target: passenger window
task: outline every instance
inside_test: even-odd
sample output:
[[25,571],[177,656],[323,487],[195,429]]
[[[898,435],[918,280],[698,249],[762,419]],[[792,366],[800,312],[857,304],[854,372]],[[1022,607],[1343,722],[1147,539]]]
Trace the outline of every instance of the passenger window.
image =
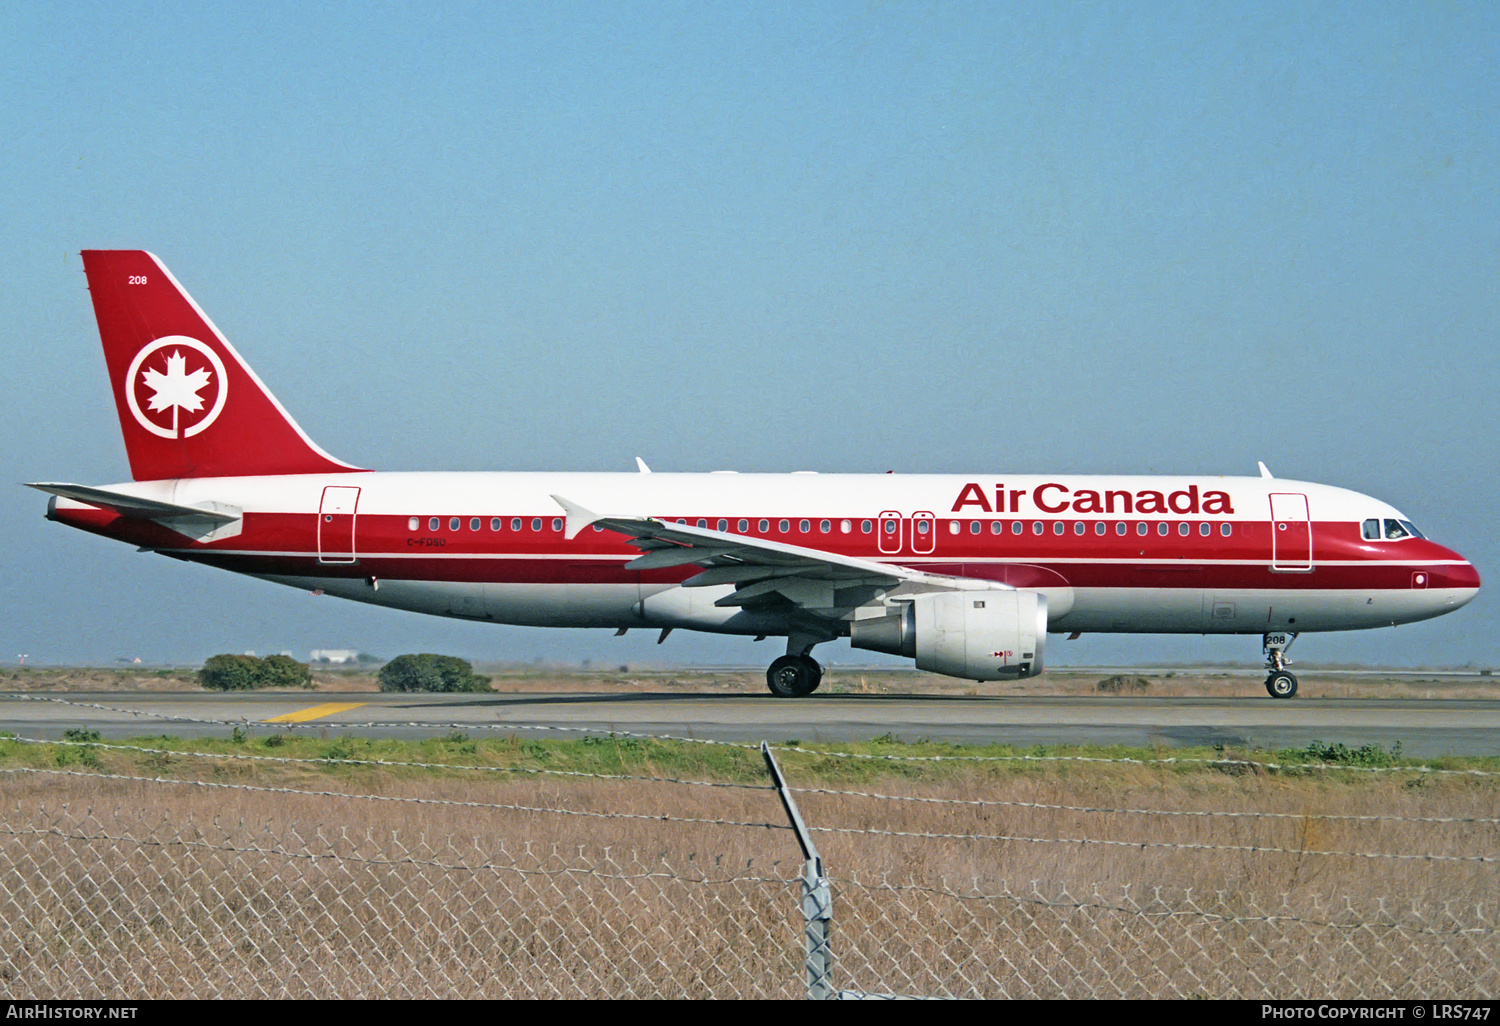
[[728,532],[728,522],[724,519],[719,519],[717,522],[717,530],[721,532]]
[[1095,534],[1099,536],[1104,536],[1106,533],[1106,526],[1104,522],[1100,521],[1095,523]]
[[535,532],[541,531],[542,527],[542,522],[541,518],[533,518],[531,522],[531,530]]
[[706,529],[707,527],[707,523],[705,519],[700,518],[696,521],[696,527]]
[[561,532],[564,527],[564,523],[563,518],[558,518],[556,517],[552,519],[552,530],[556,532]]
[[1116,522],[1116,534],[1120,536],[1125,536],[1128,530],[1127,525],[1123,522]]
[[758,526],[759,532],[763,534],[769,533],[770,525],[768,520],[763,519],[759,521]]
[[827,520],[821,520],[819,527],[820,533],[826,534],[831,532],[831,522]]
[[1056,521],[1053,525],[1053,531],[1054,535],[1062,535],[1065,530],[1065,524],[1061,521]]
[[[925,520],[919,520],[916,525],[918,533],[924,535],[928,534],[930,529],[930,522],[924,519]],[[894,526],[893,522],[888,522],[888,526]]]
[[420,525],[420,521],[418,517],[410,517],[408,520],[408,531],[417,531]]
[[429,530],[434,532],[440,530],[440,519],[437,517],[431,517],[429,520]]
[[469,529],[472,531],[479,531],[481,526],[481,519],[477,517],[472,517],[469,522]]
[[1206,537],[1211,536],[1211,524],[1204,522],[1199,524],[1199,532],[1201,536]]
[[840,526],[841,533],[847,534],[852,532],[852,522],[846,519],[841,521]]
[[1074,531],[1075,535],[1083,535],[1086,530],[1086,525],[1080,521],[1074,523]]
[[780,520],[778,526],[779,533],[788,533],[790,530],[790,523],[786,520]]
[[1037,521],[1032,524],[1032,533],[1035,535],[1042,535],[1044,528],[1042,522]]
[[810,521],[806,520],[801,520],[799,523],[799,533],[808,533],[811,529]]
[[867,534],[871,533],[873,526],[871,520],[863,520],[861,523],[861,532]]
[[1158,524],[1158,532],[1159,536],[1166,536],[1169,532],[1169,525],[1164,522]]
[[1232,533],[1232,525],[1228,523],[1223,523],[1220,527],[1220,532],[1223,537],[1229,537]]
[[1178,532],[1180,536],[1187,537],[1190,533],[1191,529],[1189,523],[1183,522],[1178,525]]
[[973,535],[977,535],[981,533],[981,526],[979,521],[971,521],[970,526],[970,533]]
[[749,522],[745,519],[740,519],[737,526],[739,533],[748,533],[749,529]]
[[1137,536],[1146,536],[1149,530],[1148,524],[1144,522],[1137,522]]
[[449,521],[449,529],[452,531],[459,531],[461,527],[461,519],[457,517],[452,517]]
[[502,522],[500,518],[496,517],[490,519],[490,530],[497,532],[501,530]]
[[991,524],[991,535],[998,535],[1002,533],[1003,529],[1003,524],[999,521],[993,521]]
[[1012,535],[1019,535],[1023,533],[1023,523],[1016,521],[1012,523]]
[[510,529],[513,531],[518,532],[522,530],[522,520],[519,518],[513,518],[510,523]]
[[949,522],[949,529],[950,535],[956,535],[960,533],[961,529],[960,522],[955,520]]

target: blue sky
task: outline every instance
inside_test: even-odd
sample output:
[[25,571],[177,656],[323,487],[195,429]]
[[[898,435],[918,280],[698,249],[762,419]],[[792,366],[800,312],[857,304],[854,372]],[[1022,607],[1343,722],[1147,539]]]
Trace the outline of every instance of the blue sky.
[[[8,352],[4,479],[109,482],[128,476],[77,252],[81,248],[149,248],[162,258],[315,439],[337,456],[382,469],[630,469],[639,454],[656,469],[1253,474],[1260,459],[1281,476],[1343,485],[1387,499],[1495,578],[1495,333],[1500,306],[1499,8],[1492,4],[570,4],[216,4],[14,3],[0,37]],[[198,660],[217,651],[355,647],[382,654],[435,649],[485,659],[769,661],[771,643],[676,635],[659,650],[644,636],[486,628],[333,602],[134,552],[42,521],[45,498],[14,485],[0,491],[6,530],[0,649],[44,660]],[[1424,625],[1301,640],[1301,661],[1500,663],[1496,603],[1488,591],[1459,614]],[[1257,658],[1255,640],[1087,638],[1050,651],[1073,661]]]

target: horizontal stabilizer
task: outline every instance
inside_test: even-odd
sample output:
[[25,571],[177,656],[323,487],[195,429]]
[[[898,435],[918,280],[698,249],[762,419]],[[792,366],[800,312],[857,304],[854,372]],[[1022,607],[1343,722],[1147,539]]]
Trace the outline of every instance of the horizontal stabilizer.
[[26,486],[54,495],[111,510],[122,516],[156,521],[189,518],[229,523],[239,519],[239,514],[214,509],[170,503],[95,487],[61,483],[30,483]]

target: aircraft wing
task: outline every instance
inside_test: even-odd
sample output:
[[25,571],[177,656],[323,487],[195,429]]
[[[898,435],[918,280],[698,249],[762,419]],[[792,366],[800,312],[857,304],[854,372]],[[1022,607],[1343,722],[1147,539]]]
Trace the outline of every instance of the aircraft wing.
[[647,517],[598,515],[557,495],[552,496],[567,513],[565,537],[571,539],[590,525],[625,535],[631,544],[646,551],[625,565],[625,569],[644,570],[693,565],[703,569],[682,583],[683,587],[734,586],[735,590],[714,603],[719,606],[743,606],[779,596],[810,611],[827,616],[841,616],[882,594],[898,589],[909,591],[992,589],[1005,586],[992,582],[928,573],[897,565],[856,558],[832,552]]

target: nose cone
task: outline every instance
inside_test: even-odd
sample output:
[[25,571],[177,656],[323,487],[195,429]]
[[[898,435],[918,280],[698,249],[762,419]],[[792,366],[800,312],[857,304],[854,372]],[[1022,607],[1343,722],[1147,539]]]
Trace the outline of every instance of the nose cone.
[[1438,589],[1445,599],[1445,611],[1458,608],[1472,600],[1477,594],[1481,585],[1480,577],[1475,567],[1456,552],[1444,549],[1450,562],[1433,568],[1430,588]]

